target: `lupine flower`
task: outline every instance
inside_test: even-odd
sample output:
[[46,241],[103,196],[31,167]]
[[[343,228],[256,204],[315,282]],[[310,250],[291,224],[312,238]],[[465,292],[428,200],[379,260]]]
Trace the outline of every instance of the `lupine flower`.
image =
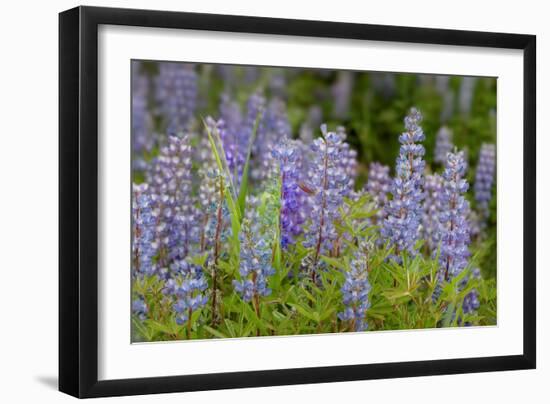
[[192,181],[192,167],[191,156],[192,152],[187,135],[183,138],[169,135],[169,143],[161,149],[159,156],[155,159],[149,182],[151,186],[157,213],[157,236],[161,253],[161,264],[166,265],[166,259],[184,259],[188,254],[192,244],[198,239],[197,212],[191,195]]
[[175,289],[176,300],[173,307],[176,314],[176,320],[177,324],[182,325],[188,321],[192,313],[207,304],[208,298],[204,293],[208,286],[201,268],[184,260],[173,262],[171,268],[177,279]]
[[305,220],[302,209],[305,194],[299,186],[300,176],[300,171],[298,167],[300,158],[300,148],[298,143],[284,136],[283,138],[272,150],[273,157],[278,163],[281,186],[281,205],[280,214],[281,242],[282,248],[286,249],[294,240],[295,236],[299,235],[302,231],[302,227]]
[[247,149],[248,147],[238,136],[240,129],[235,132],[231,132],[223,120],[216,121],[210,117],[205,120],[211,132],[216,131],[220,138],[228,169],[234,184],[236,186],[240,183],[246,158]]
[[321,106],[315,105],[310,107],[308,111],[307,117],[300,127],[299,136],[300,140],[307,144],[313,140],[313,128],[317,128],[322,124],[323,116]]
[[153,202],[149,193],[148,184],[133,184],[132,206],[133,232],[132,248],[133,252],[133,267],[136,274],[152,274],[154,271],[153,257],[157,254],[157,244],[155,241],[155,233],[156,219],[153,214]]
[[270,76],[269,84],[269,88],[272,95],[280,98],[285,97],[286,94],[287,84],[285,76],[283,72],[278,72]]
[[355,182],[357,174],[357,151],[351,148],[348,143],[345,142],[347,135],[344,126],[339,126],[336,131],[340,137],[342,142],[342,146],[341,153],[339,160],[338,160],[341,167],[348,179],[347,183],[345,186],[344,196],[349,196],[354,190]]
[[370,306],[369,295],[371,288],[368,278],[368,248],[364,246],[360,250],[355,252],[353,258],[350,263],[350,270],[345,272],[345,280],[341,290],[343,297],[343,302],[346,307],[343,312],[338,313],[338,317],[344,321],[350,321],[354,331],[364,331],[368,329],[368,324],[365,319],[367,310]]
[[193,118],[196,107],[197,97],[197,76],[192,65],[186,64],[165,62],[159,64],[159,73],[155,81],[156,94],[155,94],[157,102],[160,107],[160,111],[166,122],[168,133],[173,135],[185,130]]
[[444,126],[438,130],[436,137],[435,149],[434,154],[434,162],[444,165],[446,161],[447,153],[451,152],[453,148],[452,137],[452,133],[448,127]]
[[460,85],[459,94],[459,98],[458,102],[460,111],[463,116],[469,116],[472,108],[475,88],[477,81],[477,77],[463,77],[462,81]]
[[470,240],[467,216],[468,208],[468,203],[463,194],[468,190],[468,183],[463,177],[465,170],[465,164],[462,151],[457,153],[449,153],[443,175],[443,188],[441,193],[439,193],[439,200],[441,205],[441,209],[439,217],[441,226],[440,229],[440,253],[439,257],[440,271],[440,279],[447,281],[461,273],[467,266],[470,253],[468,248]]
[[480,150],[478,163],[476,171],[474,190],[476,203],[481,216],[481,227],[485,227],[489,214],[489,204],[492,198],[492,190],[495,173],[496,150],[494,144],[483,144]]
[[204,229],[204,238],[201,242],[201,251],[212,250],[209,256],[216,264],[221,254],[221,248],[228,238],[230,234],[230,230],[229,221],[230,223],[229,212],[224,192],[228,192],[227,188],[227,180],[221,175],[217,169],[213,168],[206,172],[202,171],[201,174],[203,178],[200,191],[200,199],[206,219]]
[[251,84],[257,82],[260,77],[261,72],[259,68],[255,66],[245,66],[243,67],[244,73],[244,82],[247,84]]
[[265,116],[265,130],[271,135],[269,140],[273,143],[276,143],[281,137],[285,136],[292,137],[291,128],[288,116],[285,102],[278,98],[273,98],[268,104]]
[[257,155],[259,155],[259,149],[264,137],[266,100],[259,92],[251,94],[252,95],[248,98],[245,119],[242,126],[242,136],[243,148],[247,149],[252,137],[257,118],[259,120],[256,133],[256,140],[253,146],[253,152]]
[[335,118],[340,119],[348,118],[354,81],[354,76],[352,72],[346,71],[340,71],[337,80],[332,88],[332,96],[334,101],[333,108],[333,114]]
[[376,162],[370,163],[368,174],[368,180],[365,189],[370,194],[373,199],[377,212],[373,219],[374,219],[375,224],[382,223],[386,216],[385,207],[388,202],[388,193],[390,192],[392,180],[389,173],[390,169],[389,167]]
[[[477,290],[473,289],[465,296],[462,305],[464,314],[469,314],[476,311],[480,305],[479,298],[479,294]],[[481,279],[481,273],[478,267],[472,270],[472,276],[477,279]]]
[[454,111],[454,104],[455,98],[454,93],[450,86],[450,76],[436,76],[436,89],[442,98],[442,108],[440,116],[441,123],[447,123],[452,116]]
[[349,179],[340,162],[344,145],[341,134],[334,132],[328,132],[325,124],[321,127],[323,138],[316,138],[312,144],[313,159],[310,169],[310,185],[314,194],[310,213],[311,221],[304,243],[304,247],[309,248],[313,247],[314,251],[311,264],[312,276],[314,278],[320,255],[329,252],[333,243],[338,237],[335,226],[335,222],[339,215],[338,210],[348,189]]
[[143,321],[147,318],[148,310],[147,306],[143,298],[141,297],[140,297],[132,301],[132,310],[133,314],[137,316],[139,319]]
[[438,174],[426,175],[424,190],[425,190],[424,209],[422,221],[422,231],[423,237],[427,244],[429,251],[433,252],[437,250],[439,243],[439,238],[441,234],[440,226],[441,202],[441,194],[443,191],[443,178]]
[[146,163],[143,158],[143,152],[149,152],[153,148],[152,129],[152,118],[148,108],[149,84],[149,79],[140,71],[141,63],[132,61],[132,146],[134,154],[133,167],[138,170],[146,170]]
[[372,73],[371,75],[373,88],[377,93],[381,94],[383,98],[387,100],[391,98],[395,95],[396,89],[396,81],[395,79],[396,75],[391,73]]
[[416,255],[415,243],[418,239],[422,210],[421,202],[423,198],[422,186],[424,181],[423,174],[425,163],[422,158],[425,151],[423,146],[416,143],[424,140],[424,134],[419,124],[422,118],[420,112],[413,107],[405,120],[406,132],[402,133],[399,138],[401,144],[400,153],[396,163],[396,174],[392,186],[392,191],[393,198],[387,206],[387,217],[384,221],[381,233],[384,238],[389,241],[396,248],[392,257],[395,261],[400,262],[400,254],[405,251],[412,255]]
[[272,247],[268,241],[258,232],[251,232],[251,222],[244,218],[240,236],[239,236],[241,245],[239,270],[240,280],[233,280],[233,284],[236,292],[240,295],[245,302],[249,302],[262,296],[267,296],[271,294],[271,290],[268,286],[268,278],[276,272],[271,265],[272,257]]

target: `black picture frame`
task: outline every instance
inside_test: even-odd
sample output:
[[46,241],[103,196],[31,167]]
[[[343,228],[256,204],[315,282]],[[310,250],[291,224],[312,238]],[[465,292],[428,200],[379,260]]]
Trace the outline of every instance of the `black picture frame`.
[[[175,12],[87,7],[78,7],[59,14],[59,276],[59,390],[80,398],[283,385],[495,371],[535,368],[536,364],[536,81],[536,36],[527,35],[343,23]],[[523,51],[524,68],[523,111],[524,172],[523,207],[523,351],[522,355],[324,367],[209,374],[98,381],[98,138],[98,28],[99,24],[170,28],[380,41],[518,49]]]

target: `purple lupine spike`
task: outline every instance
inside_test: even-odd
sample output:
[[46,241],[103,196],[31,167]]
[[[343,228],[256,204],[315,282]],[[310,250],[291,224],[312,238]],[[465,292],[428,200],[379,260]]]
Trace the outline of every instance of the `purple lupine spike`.
[[215,70],[216,72],[222,80],[226,84],[234,82],[236,78],[235,75],[235,66],[231,65],[221,64],[217,64],[219,65],[215,65]]
[[[479,293],[476,289],[472,289],[464,298],[463,303],[463,313],[468,314],[475,312],[480,306],[479,297]],[[481,273],[479,268],[474,268],[472,271],[471,276],[476,279],[481,279]]]
[[446,161],[447,154],[453,150],[452,133],[450,129],[444,126],[438,130],[436,137],[435,149],[434,154],[434,162],[444,165]]
[[388,197],[391,187],[392,180],[390,176],[390,168],[377,162],[374,162],[369,165],[368,180],[365,189],[371,196],[373,199],[377,212],[373,218],[373,221],[375,225],[383,222],[386,216],[386,206],[388,202]]
[[240,128],[241,128],[243,119],[240,107],[237,101],[233,100],[227,93],[223,93],[221,97],[219,107],[220,119],[223,120],[229,132],[232,136],[236,138],[238,137]]
[[155,241],[155,233],[156,219],[153,214],[153,202],[149,193],[148,184],[133,184],[132,201],[132,217],[133,237],[132,244],[134,273],[142,275],[152,275],[155,271],[155,267],[153,263],[153,258],[157,252],[157,244]]
[[167,288],[162,292],[175,295],[175,300],[173,307],[176,314],[176,324],[181,325],[186,323],[191,319],[192,313],[205,306],[208,302],[208,298],[204,292],[209,287],[201,267],[190,263],[185,260],[179,260],[172,263],[170,267],[171,271],[174,276],[170,284],[171,288]]
[[209,251],[209,262],[216,263],[221,254],[221,249],[223,245],[227,240],[230,234],[230,221],[229,212],[225,197],[225,192],[228,192],[227,187],[227,180],[219,172],[216,168],[212,167],[210,170],[201,172],[203,179],[203,186],[201,183],[200,196],[200,202],[204,209],[204,224],[203,233],[204,237],[201,241],[201,251]]
[[284,98],[286,96],[287,86],[287,82],[283,71],[275,73],[271,75],[269,82],[269,89],[272,96],[280,98]]
[[165,62],[159,64],[159,73],[155,81],[155,98],[160,108],[160,112],[165,120],[168,134],[174,135],[186,130],[194,117],[197,101],[197,77],[193,65],[178,63]]
[[341,167],[348,179],[347,185],[345,187],[345,191],[344,196],[348,196],[354,191],[356,176],[357,178],[357,151],[351,148],[349,144],[345,142],[347,136],[345,128],[342,126],[338,126],[336,131],[340,137],[342,142],[342,146],[341,155],[339,161]]
[[245,120],[244,120],[242,129],[243,133],[242,140],[245,144],[244,147],[248,147],[250,140],[251,140],[256,120],[259,119],[256,135],[256,141],[254,145],[254,150],[257,151],[258,145],[261,144],[261,138],[263,140],[265,123],[264,122],[265,117],[266,101],[263,95],[258,92],[251,94],[247,102],[247,108]]
[[141,73],[141,63],[133,60],[132,65],[132,74],[131,78],[132,86],[132,147],[134,154],[133,167],[138,170],[146,170],[146,163],[143,157],[143,152],[150,152],[153,147],[152,129],[153,127],[152,118],[148,108],[149,86],[149,80],[147,76]]
[[300,180],[300,171],[299,166],[301,158],[300,150],[300,146],[297,142],[285,137],[272,149],[272,156],[278,162],[281,186],[281,206],[280,211],[281,245],[284,250],[294,242],[296,236],[302,233],[302,227],[305,220],[303,209],[305,193],[299,186]]
[[477,77],[463,77],[460,85],[458,102],[460,111],[463,116],[469,116],[472,108],[474,96],[475,87],[477,82]]
[[341,290],[345,307],[343,312],[338,313],[338,317],[344,321],[350,321],[351,327],[354,331],[365,331],[369,328],[365,318],[368,308],[370,307],[369,294],[371,287],[368,277],[368,261],[369,257],[368,252],[370,248],[364,245],[355,253],[350,263],[350,270],[345,272],[345,280]]
[[454,104],[455,100],[454,93],[450,86],[450,76],[445,75],[443,76],[436,76],[436,89],[438,92],[442,99],[442,107],[440,115],[440,121],[444,123],[448,122],[452,116],[454,112]]
[[387,100],[391,99],[395,95],[396,91],[396,75],[392,73],[371,73],[372,86],[377,93],[381,94],[383,98]]
[[278,98],[273,98],[268,104],[265,119],[265,130],[270,136],[270,143],[276,143],[281,137],[285,136],[292,137],[292,133],[285,102]]
[[233,286],[245,302],[249,302],[262,296],[267,296],[271,294],[271,290],[268,286],[268,278],[276,272],[271,264],[272,258],[272,247],[261,232],[251,231],[252,222],[245,218],[241,230],[239,237],[241,243],[239,271],[240,276],[240,280],[233,280]]
[[396,248],[391,258],[400,263],[400,253],[405,252],[415,256],[417,252],[415,244],[419,237],[419,230],[422,213],[421,202],[423,198],[423,193],[422,189],[424,180],[423,175],[425,164],[423,157],[425,151],[423,146],[416,143],[424,140],[424,134],[419,124],[422,118],[420,112],[413,107],[405,119],[405,125],[406,131],[399,136],[400,148],[400,153],[396,163],[396,176],[393,181],[392,190],[393,199],[387,205],[387,216],[384,222],[381,232],[382,237],[390,242]]
[[341,135],[335,132],[328,132],[325,124],[321,126],[323,137],[315,139],[312,144],[313,160],[310,168],[309,179],[313,194],[310,213],[311,221],[303,246],[314,249],[310,267],[312,278],[315,282],[317,267],[321,255],[331,250],[333,242],[338,238],[335,226],[335,222],[339,216],[338,207],[342,205],[343,197],[348,191],[349,178],[339,161],[342,155],[344,145]]
[[246,159],[247,147],[238,137],[241,132],[238,130],[235,132],[231,132],[225,121],[221,119],[216,121],[208,116],[206,122],[211,132],[216,131],[220,138],[227,163],[227,167],[228,169],[234,184],[239,185],[242,175]]
[[496,153],[496,149],[494,144],[483,144],[480,149],[478,162],[476,172],[474,189],[475,199],[480,216],[480,225],[483,229],[485,227],[489,216],[489,205],[492,198],[492,189],[495,175]]
[[439,262],[440,266],[439,275],[441,280],[448,281],[456,276],[464,270],[468,264],[470,236],[467,216],[469,205],[464,195],[468,188],[468,183],[463,177],[465,173],[465,163],[462,151],[455,153],[448,153],[443,178],[443,185],[442,192],[438,194],[441,207],[439,218],[440,222],[440,243]]
[[337,79],[332,88],[332,95],[334,100],[333,109],[333,114],[336,119],[346,119],[349,115],[351,99],[351,95],[353,90],[354,80],[354,73],[347,71],[340,71]]
[[244,66],[243,68],[244,72],[244,76],[243,77],[245,84],[252,84],[258,81],[260,77],[261,73],[261,69],[255,66]]
[[144,299],[141,296],[136,299],[132,301],[132,313],[136,316],[142,321],[146,319],[149,311]]
[[167,145],[161,148],[160,153],[155,159],[149,181],[157,211],[157,237],[161,254],[158,261],[165,267],[169,260],[186,258],[192,246],[198,239],[197,212],[192,199],[192,163],[191,158],[192,152],[187,135],[183,137],[169,136]]
[[439,217],[441,212],[441,197],[440,195],[443,191],[443,178],[438,174],[426,175],[424,188],[425,192],[425,197],[423,205],[424,209],[422,219],[422,229],[423,239],[426,241],[428,249],[432,253],[437,250],[439,243],[439,238],[441,233]]

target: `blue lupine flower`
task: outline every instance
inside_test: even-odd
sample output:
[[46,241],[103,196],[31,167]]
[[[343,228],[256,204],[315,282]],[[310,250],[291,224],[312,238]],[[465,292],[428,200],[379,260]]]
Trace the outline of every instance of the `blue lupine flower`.
[[390,175],[390,168],[377,162],[374,162],[369,165],[368,180],[365,189],[371,196],[374,202],[375,208],[377,212],[373,219],[374,224],[382,223],[386,216],[386,212],[385,208],[388,201],[388,195],[390,191],[392,181]]
[[271,294],[271,290],[268,286],[268,278],[275,273],[272,263],[272,246],[263,233],[251,230],[252,225],[250,221],[245,217],[239,237],[241,245],[239,269],[240,279],[232,281],[236,292],[240,295],[245,302],[249,302],[261,296],[267,296]]
[[339,216],[338,208],[342,205],[343,198],[349,191],[349,177],[340,162],[345,147],[341,134],[334,132],[327,132],[326,125],[321,125],[323,137],[315,139],[312,144],[313,158],[310,166],[309,179],[311,190],[313,194],[310,213],[311,221],[303,246],[307,248],[314,248],[311,270],[313,279],[320,255],[325,254],[332,248],[334,240],[338,237],[335,226],[335,222]]
[[474,96],[475,87],[477,82],[478,77],[463,77],[460,85],[459,92],[459,96],[458,103],[460,111],[463,116],[469,116],[472,108]]
[[287,83],[286,78],[283,71],[278,71],[271,75],[269,82],[269,89],[271,94],[276,97],[281,98],[286,96],[287,87]]
[[[480,306],[479,297],[479,293],[476,289],[472,289],[464,298],[462,306],[464,314],[469,314],[476,311]],[[477,279],[481,279],[481,273],[478,267],[472,270],[472,276]]]
[[351,322],[354,331],[364,331],[368,329],[368,324],[365,319],[367,310],[370,306],[369,295],[371,288],[368,278],[368,248],[364,247],[355,253],[350,265],[350,270],[345,272],[345,280],[341,290],[343,297],[343,302],[346,307],[343,312],[338,313],[338,317],[342,320]]
[[396,75],[391,73],[378,73],[374,72],[370,75],[372,79],[372,85],[375,91],[381,95],[386,100],[393,98],[396,92]]
[[165,120],[168,133],[173,135],[186,130],[194,116],[197,102],[197,77],[193,65],[178,63],[165,62],[159,64],[159,72],[155,82],[155,97],[160,108],[160,112]]
[[415,244],[419,237],[419,230],[422,213],[421,202],[423,198],[423,193],[422,189],[424,180],[423,175],[425,163],[422,158],[425,151],[423,146],[416,143],[424,140],[424,134],[419,124],[422,118],[420,112],[413,107],[405,120],[406,132],[402,133],[399,138],[401,144],[400,153],[396,163],[396,174],[392,186],[392,191],[393,198],[387,206],[387,216],[381,231],[382,236],[394,246],[395,250],[392,257],[395,261],[400,262],[400,254],[405,251],[412,255],[416,255]]
[[338,160],[340,166],[342,170],[348,178],[347,183],[344,188],[345,188],[343,196],[349,196],[354,190],[357,173],[357,151],[351,148],[349,144],[345,142],[347,135],[344,126],[339,126],[336,130],[337,134],[339,135],[342,142],[340,157]]
[[483,144],[480,150],[478,163],[476,171],[474,190],[476,205],[481,216],[480,227],[485,227],[489,214],[489,205],[492,198],[492,189],[495,175],[496,153],[496,149],[494,144]]
[[305,220],[304,212],[301,208],[303,207],[305,194],[299,186],[300,176],[300,171],[299,167],[300,159],[300,145],[295,141],[291,140],[285,136],[272,150],[272,155],[278,164],[281,183],[281,205],[280,214],[281,242],[282,248],[286,249],[294,240],[296,236],[302,233],[302,227]]
[[309,108],[306,120],[302,124],[300,128],[299,135],[299,139],[305,143],[309,143],[313,140],[313,136],[314,128],[319,127],[322,123],[323,119],[323,115],[321,107],[317,105],[315,105]]
[[292,133],[285,102],[278,98],[272,98],[268,104],[265,117],[265,129],[270,135],[270,140],[274,143],[280,140],[281,137],[285,136],[292,137]]
[[354,82],[354,76],[353,72],[347,71],[340,71],[336,81],[332,87],[332,96],[334,101],[332,115],[337,119],[346,119],[349,115],[352,94]]
[[443,178],[438,174],[426,175],[424,190],[425,190],[424,209],[422,219],[422,230],[423,238],[426,242],[430,252],[433,252],[437,250],[439,243],[439,238],[441,234],[439,217],[441,212],[441,197],[440,195],[443,191]]
[[217,261],[221,254],[221,248],[231,234],[230,217],[225,196],[225,192],[230,192],[227,188],[227,180],[221,175],[217,169],[210,169],[203,178],[203,184],[201,184],[201,192],[204,192],[201,199],[201,206],[203,206],[203,210],[206,217],[204,231],[204,235],[205,239],[201,241],[202,245],[202,251],[209,251],[209,261]]
[[175,274],[176,284],[174,288],[176,299],[173,307],[176,314],[176,320],[177,324],[182,325],[189,320],[189,315],[193,312],[205,306],[208,302],[208,298],[204,292],[208,287],[208,285],[201,268],[184,260],[174,262],[171,266],[171,270]]
[[245,84],[251,84],[257,82],[260,77],[261,72],[259,68],[256,66],[243,66],[242,68],[244,72],[244,75],[243,80]]
[[153,258],[157,252],[157,244],[155,241],[155,233],[156,219],[153,214],[153,203],[148,188],[148,184],[133,184],[132,206],[133,232],[132,248],[133,252],[133,266],[135,274],[152,274],[155,270],[153,262]]
[[167,146],[162,147],[160,153],[155,159],[149,180],[157,213],[157,237],[161,251],[160,262],[165,266],[168,259],[183,259],[189,254],[192,244],[198,240],[198,225],[197,220],[198,214],[193,201],[191,192],[192,188],[192,150],[187,136],[181,137],[169,136]]
[[132,147],[134,154],[134,158],[132,162],[134,168],[138,170],[146,170],[146,162],[143,158],[143,153],[151,151],[153,147],[152,128],[152,118],[148,108],[149,86],[149,81],[147,76],[141,73],[141,66],[140,62],[134,61],[132,64],[132,129]]
[[132,310],[133,314],[137,316],[140,320],[144,320],[147,318],[148,310],[147,306],[143,298],[139,297],[132,302]]
[[439,200],[441,205],[441,209],[439,217],[440,223],[440,251],[439,255],[440,273],[440,279],[447,281],[461,273],[467,266],[469,255],[469,244],[470,240],[467,214],[469,205],[463,194],[468,190],[468,182],[463,178],[465,171],[465,164],[462,151],[457,153],[448,153],[447,160],[443,177],[443,186],[442,190],[439,194]]
[[436,76],[435,80],[436,88],[442,99],[442,107],[440,115],[440,121],[444,123],[448,122],[452,116],[454,111],[454,107],[455,97],[454,92],[450,86],[450,76],[446,75],[442,75],[440,76]]
[[452,133],[448,127],[444,126],[438,130],[436,137],[435,149],[434,154],[434,162],[444,165],[446,161],[447,153],[451,152],[453,148],[452,137]]

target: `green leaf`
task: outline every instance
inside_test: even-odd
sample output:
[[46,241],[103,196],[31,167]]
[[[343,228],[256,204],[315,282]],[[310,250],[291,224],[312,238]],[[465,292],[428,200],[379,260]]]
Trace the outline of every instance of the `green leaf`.
[[320,258],[328,264],[336,268],[340,269],[347,272],[347,268],[345,264],[344,260],[325,256],[324,255]]
[[220,338],[227,338],[227,335],[226,335],[219,331],[209,326],[205,325],[204,324],[204,329],[214,336]]
[[257,115],[254,125],[252,135],[249,142],[246,157],[245,164],[243,170],[238,198],[238,202],[240,210],[242,217],[244,217],[246,206],[246,198],[248,191],[248,185],[249,171],[250,159],[253,145],[255,141],[258,128],[262,112],[261,110]]
[[[219,138],[219,134],[215,133],[216,139],[214,137],[205,121],[203,120],[211,147],[219,170],[223,173],[229,182],[229,192],[224,192],[230,215],[232,230],[232,240],[233,254],[238,256],[240,249],[239,234],[240,232],[241,214],[239,207],[235,201],[234,192],[234,187],[231,180],[231,176],[227,167],[227,163],[221,142]],[[216,144],[216,140],[218,140],[222,153],[219,152]]]
[[311,311],[298,304],[294,303],[289,303],[289,305],[296,309],[299,313],[310,320],[318,322],[319,317],[318,313],[311,312]]

